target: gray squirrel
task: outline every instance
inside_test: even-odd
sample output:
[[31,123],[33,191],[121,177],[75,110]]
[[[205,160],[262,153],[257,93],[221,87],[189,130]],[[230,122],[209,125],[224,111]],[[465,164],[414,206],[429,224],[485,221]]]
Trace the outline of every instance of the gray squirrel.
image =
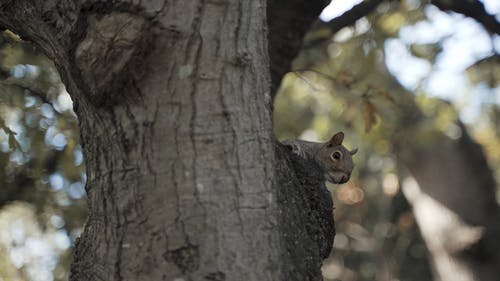
[[342,145],[344,134],[343,132],[338,132],[328,141],[324,143],[319,143],[300,140],[287,140],[283,142],[284,145],[292,149],[292,152],[305,159],[314,161],[320,167],[323,169],[325,180],[335,184],[339,184],[347,182],[349,179],[354,166],[352,156],[358,151],[357,148],[350,151]]

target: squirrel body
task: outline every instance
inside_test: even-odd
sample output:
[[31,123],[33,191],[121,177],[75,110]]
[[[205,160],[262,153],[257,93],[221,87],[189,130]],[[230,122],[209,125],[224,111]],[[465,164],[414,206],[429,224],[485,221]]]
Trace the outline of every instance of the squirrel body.
[[342,145],[344,134],[343,132],[338,132],[328,141],[324,143],[319,143],[300,140],[287,140],[282,143],[292,149],[292,152],[305,159],[310,161],[314,161],[323,171],[325,180],[335,184],[346,183],[349,179],[354,166],[352,156],[357,152],[357,148],[350,151]]

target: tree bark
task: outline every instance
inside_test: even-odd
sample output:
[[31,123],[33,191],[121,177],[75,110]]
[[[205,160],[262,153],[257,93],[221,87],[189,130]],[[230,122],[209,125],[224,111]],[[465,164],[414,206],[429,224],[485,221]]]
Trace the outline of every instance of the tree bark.
[[331,198],[316,167],[302,162],[274,140],[271,123],[265,1],[143,1],[138,3],[90,1],[6,1],[0,1],[0,25],[37,44],[54,61],[71,96],[79,120],[88,178],[86,187],[89,203],[89,217],[82,235],[77,241],[70,280],[321,280],[321,260],[330,253],[334,234]]
[[290,67],[293,60],[298,54],[302,47],[304,35],[310,30],[310,26],[317,20],[320,13],[330,2],[330,0],[316,0],[312,1],[296,0],[283,1],[273,0],[269,0],[268,5],[267,12],[269,28],[269,52],[271,71],[271,93],[273,97],[276,95],[283,76],[290,71]]
[[427,124],[430,120],[421,113],[414,102],[410,92],[399,91],[398,95],[399,118],[393,133],[389,133],[395,146],[395,152],[401,162],[408,170],[413,178],[403,183],[403,192],[410,203],[422,236],[429,250],[436,280],[448,280],[471,281],[477,280],[490,281],[497,280],[500,275],[500,255],[498,239],[500,232],[500,210],[495,198],[495,182],[481,147],[470,138],[465,127],[458,120],[456,126],[458,136],[454,139]]
[[[500,211],[495,199],[495,183],[480,147],[468,135],[464,127],[460,126],[461,136],[458,140],[453,140],[437,132],[428,132],[422,138],[435,138],[432,142],[425,144],[417,139],[411,140],[411,146],[407,147],[410,140],[406,137],[402,138],[399,144],[405,146],[405,151],[399,154],[401,159],[408,168],[415,180],[406,184],[403,190],[405,195],[413,207],[413,211],[423,237],[430,252],[436,280],[457,280],[470,281],[477,280],[492,281],[497,280],[500,273],[500,261],[498,237],[500,233]],[[405,130],[416,130],[413,126]]]
[[54,60],[75,103],[75,110],[79,119],[88,177],[87,188],[90,215],[77,246],[70,280],[278,280],[279,276],[276,193],[273,189],[274,169],[270,107],[265,16],[265,1],[184,1],[180,4],[172,1],[150,1],[139,4],[93,1],[2,1],[0,21],[3,26],[38,44]]
[[280,244],[280,256],[282,265],[281,280],[311,281],[316,280],[323,280],[321,270],[322,260],[328,257],[332,249],[335,232],[332,196],[325,186],[324,176],[322,171],[313,160],[305,160],[292,152],[290,148],[278,143],[276,147],[276,156],[277,160],[275,164],[277,177],[278,202],[279,206]]

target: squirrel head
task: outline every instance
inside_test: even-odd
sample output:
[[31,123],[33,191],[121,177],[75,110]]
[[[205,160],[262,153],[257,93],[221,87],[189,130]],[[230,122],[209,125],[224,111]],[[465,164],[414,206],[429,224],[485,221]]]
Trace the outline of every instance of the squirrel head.
[[357,148],[350,151],[341,144],[344,138],[344,132],[338,132],[327,142],[324,144],[319,153],[320,160],[324,167],[325,173],[325,179],[332,183],[337,184],[344,183],[348,181],[350,177],[352,171],[354,167],[352,156],[357,152]]

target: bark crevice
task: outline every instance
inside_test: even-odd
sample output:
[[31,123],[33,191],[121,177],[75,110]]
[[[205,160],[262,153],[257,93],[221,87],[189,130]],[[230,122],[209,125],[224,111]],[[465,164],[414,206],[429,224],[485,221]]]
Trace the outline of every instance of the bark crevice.
[[333,245],[335,234],[335,226],[333,214],[333,201],[330,193],[326,188],[322,168],[317,166],[316,162],[305,159],[295,154],[286,146],[277,142],[275,146],[277,158],[277,175],[278,203],[280,211],[279,221],[280,227],[280,254],[284,267],[282,271],[282,280],[322,280],[321,267],[323,259],[329,256]]

